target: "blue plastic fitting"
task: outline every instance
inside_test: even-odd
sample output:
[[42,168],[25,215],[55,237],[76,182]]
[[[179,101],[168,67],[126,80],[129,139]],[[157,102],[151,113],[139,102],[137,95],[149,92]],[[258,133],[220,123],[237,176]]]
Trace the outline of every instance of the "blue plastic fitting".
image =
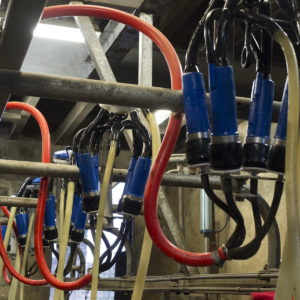
[[50,227],[54,227],[56,226],[55,221],[56,216],[55,213],[55,199],[54,195],[50,195],[50,196],[46,201],[45,211],[44,220],[44,226],[50,228]]
[[79,206],[76,215],[76,219],[74,225],[74,229],[79,230],[84,230],[85,228],[86,220],[87,218],[87,214],[83,212],[81,206],[82,200],[79,196]]
[[185,73],[182,78],[183,82],[183,88],[184,106],[186,119],[186,123],[187,133],[190,134],[200,132],[209,132],[210,128],[208,112],[206,104],[206,95],[205,86],[202,73],[198,72],[192,72],[190,73]]
[[64,161],[69,160],[69,155],[67,151],[68,150],[61,150],[54,152],[53,157],[53,159],[62,160]]
[[98,183],[98,189],[99,187],[99,156],[97,152],[94,156],[91,156],[94,166],[95,175],[95,179]]
[[18,234],[19,237],[26,237],[28,232],[28,228],[29,220],[28,214],[24,212],[20,213],[17,213],[15,217],[17,226]]
[[125,183],[123,191],[123,194],[126,194],[128,190],[128,188],[130,184],[131,183],[135,168],[137,161],[138,160],[134,157],[132,157],[129,164],[128,171],[126,177]]
[[128,187],[127,193],[128,195],[136,197],[141,198],[144,196],[144,192],[149,173],[151,165],[151,159],[140,156],[137,161],[130,185]]
[[256,79],[253,83],[249,115],[247,136],[250,137],[270,138],[270,132],[272,112],[272,106],[274,95],[274,82],[268,79],[264,79],[262,73],[258,73]]
[[80,197],[75,193],[73,198],[73,202],[71,218],[71,225],[75,223],[78,209],[81,209],[81,197]]
[[7,225],[1,225],[1,232],[3,240],[4,240],[7,228]]
[[83,194],[89,194],[94,192],[99,193],[99,187],[98,176],[96,175],[95,168],[95,164],[94,160],[89,153],[81,153],[83,154],[78,154],[78,159],[77,163],[80,172],[83,190]]
[[212,136],[227,136],[238,135],[237,116],[236,110],[235,91],[235,85],[234,81],[233,68],[230,66],[217,66],[213,64],[209,64],[209,75],[210,97],[212,120]]
[[287,129],[287,125],[288,105],[288,79],[287,79],[285,84],[281,105],[278,122],[274,138],[279,139],[285,141],[286,139]]

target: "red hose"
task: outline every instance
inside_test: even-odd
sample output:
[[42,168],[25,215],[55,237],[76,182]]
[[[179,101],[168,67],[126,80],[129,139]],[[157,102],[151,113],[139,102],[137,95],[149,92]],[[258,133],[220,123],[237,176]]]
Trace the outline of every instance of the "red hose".
[[[185,251],[177,247],[168,241],[161,229],[156,212],[158,191],[163,174],[178,137],[181,128],[182,114],[177,113],[171,116],[166,133],[148,180],[144,196],[145,200],[144,206],[145,214],[145,221],[150,235],[155,245],[167,255],[172,257],[177,261],[185,264],[201,266],[216,264],[212,253],[199,254]],[[85,5],[62,5],[60,6],[49,7],[44,10],[43,18],[50,18],[62,16],[88,16],[105,18],[124,23],[137,29],[152,39],[155,44],[159,47],[165,58],[168,65],[171,76],[172,89],[181,90],[182,86],[181,77],[181,66],[176,53],[173,47],[166,37],[157,29],[145,22],[134,16],[115,9],[104,7]],[[218,255],[221,260],[226,260],[226,256],[221,247],[218,251]]]
[[11,283],[11,279],[9,278],[6,265],[4,263],[3,268],[3,277],[5,282],[10,285]]

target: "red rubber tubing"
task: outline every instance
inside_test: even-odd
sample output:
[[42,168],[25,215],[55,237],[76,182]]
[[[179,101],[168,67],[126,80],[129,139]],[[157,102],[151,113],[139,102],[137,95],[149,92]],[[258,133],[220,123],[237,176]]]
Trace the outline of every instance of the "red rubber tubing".
[[[46,121],[41,113],[37,109],[32,106],[25,103],[17,102],[8,102],[6,106],[6,110],[15,109],[25,110],[33,115],[37,120],[40,126],[43,140],[43,144],[42,151],[43,160],[47,161],[48,156],[48,163],[50,160],[50,138],[48,126]],[[25,277],[15,270],[9,259],[5,250],[1,230],[0,231],[0,254],[5,266],[6,266],[11,275],[18,279],[20,281],[26,284],[35,286],[39,286],[47,284],[47,280],[33,280]],[[10,214],[7,208],[1,206],[1,208],[8,218]],[[17,230],[15,222],[13,226],[17,235]]]
[[[145,220],[149,234],[157,247],[168,256],[172,257],[177,261],[184,264],[196,266],[206,266],[215,264],[212,253],[194,253],[183,250],[172,244],[166,237],[161,229],[158,219],[156,208],[157,206],[157,197],[159,188],[163,174],[176,142],[181,128],[182,114],[178,113],[171,116],[163,141],[148,180],[145,192],[144,199]],[[151,25],[130,14],[117,10],[105,7],[86,5],[61,5],[46,8],[43,14],[43,18],[52,18],[62,16],[87,16],[104,18],[124,23],[140,31],[149,37],[156,44],[163,54],[168,65],[171,77],[172,89],[181,90],[182,86],[181,78],[182,72],[180,63],[176,52],[171,44],[168,40],[161,32]],[[218,252],[221,259],[226,261],[226,256],[222,248],[218,248]]]
[[8,276],[7,268],[5,264],[3,266],[3,277],[5,282],[9,285],[11,284],[11,280]]
[[[56,279],[51,273],[47,267],[43,251],[42,237],[43,229],[43,221],[44,217],[46,200],[48,191],[48,178],[41,178],[39,197],[36,212],[36,221],[34,238],[36,259],[42,274],[46,280],[41,280],[35,281],[22,276],[14,269],[8,259],[7,255],[4,255],[3,259],[11,274],[24,283],[32,285],[43,285],[48,283],[52,284],[56,288],[69,290],[74,289],[80,289],[91,281],[91,274],[87,274],[83,277],[76,281],[66,283]],[[43,115],[35,108],[25,103],[15,102],[8,102],[6,109],[21,109],[27,111],[35,118],[39,125],[42,137],[42,163],[50,163],[50,146],[51,146],[49,130],[47,123]],[[0,243],[0,251],[3,252],[4,248],[1,248],[1,241]]]

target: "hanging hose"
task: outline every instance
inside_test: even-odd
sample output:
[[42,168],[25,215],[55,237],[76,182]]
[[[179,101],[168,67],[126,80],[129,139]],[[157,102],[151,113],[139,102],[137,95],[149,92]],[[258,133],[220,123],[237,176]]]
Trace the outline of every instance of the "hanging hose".
[[[13,276],[12,280],[8,296],[8,300],[14,300],[16,297],[18,285],[19,281],[14,277]],[[20,270],[20,253],[17,247],[16,251],[16,255],[14,265],[14,267],[18,273]]]
[[[146,227],[145,229],[140,258],[135,282],[132,296],[130,300],[138,300],[142,299],[142,296],[144,288],[147,272],[150,260],[151,253],[152,247],[152,241],[147,229]],[[152,166],[155,159],[157,155],[161,143],[160,134],[159,128],[156,122],[154,115],[148,110],[144,110],[143,112],[145,115],[150,128],[152,140]]]
[[92,277],[91,292],[91,300],[96,300],[97,296],[98,286],[98,275],[99,271],[100,251],[100,243],[102,231],[104,212],[107,194],[114,161],[116,153],[117,144],[117,140],[113,139],[111,142],[106,166],[103,180],[100,192],[100,201],[98,211],[95,240],[94,257]]
[[[65,263],[66,254],[68,242],[69,232],[71,221],[71,216],[74,196],[75,186],[75,182],[73,181],[69,181],[67,187],[67,199],[66,204],[65,215],[63,223],[64,225],[64,229],[62,233],[62,237],[60,238],[59,249],[59,259],[58,263],[57,274],[56,276],[58,280],[63,280],[64,265]],[[63,299],[64,293],[65,292],[58,290],[60,289],[55,289],[54,291],[54,295],[53,300]]]
[[[25,276],[25,272],[27,261],[29,249],[31,236],[35,217],[35,212],[32,212],[30,219],[28,228],[28,232],[26,242],[24,251],[22,261],[21,275]],[[20,300],[23,300],[24,298],[24,285],[22,282],[20,285]]]
[[[1,244],[4,244],[5,252],[7,248],[11,234],[12,229],[14,225],[14,220],[17,208],[16,207],[12,207],[10,213],[6,207],[1,207],[2,211],[5,213],[8,218],[8,221],[7,228],[5,233],[4,242],[2,236],[1,236]],[[2,276],[3,266],[3,260],[0,260],[0,280]],[[15,232],[18,232],[15,230],[17,230],[15,226],[14,228]],[[2,233],[0,233],[1,235],[2,235]],[[17,238],[17,233],[16,236]]]
[[[63,235],[64,227],[64,212],[65,192],[65,188],[62,186],[60,190],[59,210],[59,239],[61,239]],[[64,182],[64,179],[63,180]]]

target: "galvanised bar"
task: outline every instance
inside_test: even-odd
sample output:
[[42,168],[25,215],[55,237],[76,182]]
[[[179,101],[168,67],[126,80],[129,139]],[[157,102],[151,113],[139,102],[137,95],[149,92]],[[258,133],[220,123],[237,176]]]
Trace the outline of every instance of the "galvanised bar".
[[[164,88],[152,87],[144,87],[131,84],[116,83],[87,79],[39,74],[9,70],[0,70],[0,93],[10,93],[25,96],[32,96],[69,101],[77,101],[100,104],[105,104],[136,107],[154,109],[165,109],[177,112],[183,112],[183,105],[182,92]],[[250,102],[250,98],[241,97],[237,97],[237,110],[239,119],[248,119],[248,114]],[[273,108],[272,121],[277,122],[280,106],[280,102],[273,102]]]

